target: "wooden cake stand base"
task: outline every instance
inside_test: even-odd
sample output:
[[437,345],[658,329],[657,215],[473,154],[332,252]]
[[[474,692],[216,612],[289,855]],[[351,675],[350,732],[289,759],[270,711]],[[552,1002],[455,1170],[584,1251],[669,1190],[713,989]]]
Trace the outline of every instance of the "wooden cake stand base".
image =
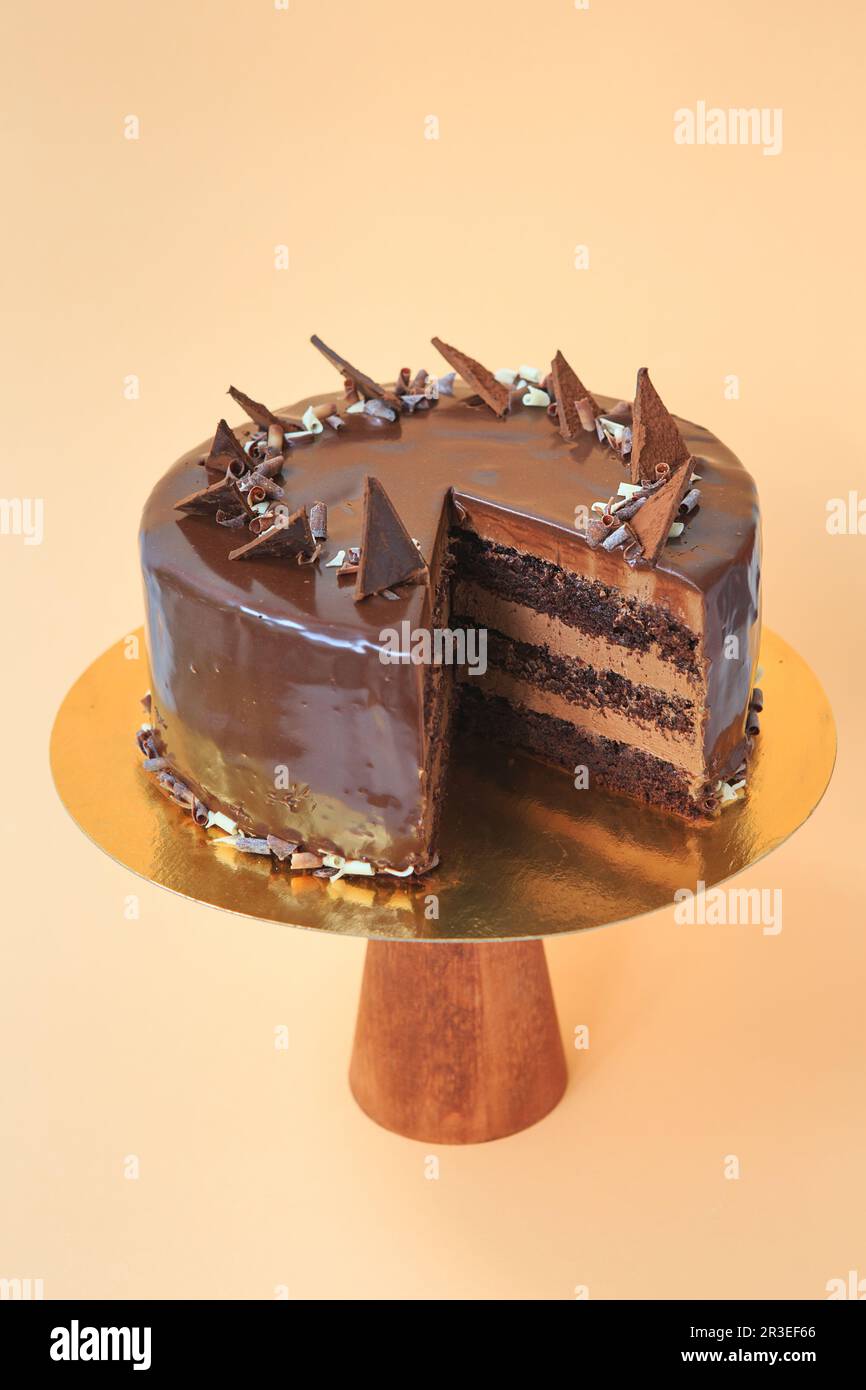
[[433,1143],[473,1143],[504,1137],[536,1123],[558,1103],[566,1087],[567,1073],[542,941],[463,943],[420,947],[416,944],[369,941],[350,1074],[351,1090],[362,1109],[379,1124],[404,1136]]

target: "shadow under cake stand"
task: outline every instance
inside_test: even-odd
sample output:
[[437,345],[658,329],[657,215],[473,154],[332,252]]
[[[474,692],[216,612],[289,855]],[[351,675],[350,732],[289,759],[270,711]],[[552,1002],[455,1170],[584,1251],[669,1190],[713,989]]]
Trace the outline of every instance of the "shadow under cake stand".
[[51,765],[58,793],[75,822],[106,854],[151,882],[226,911],[330,933],[369,938],[349,1081],[355,1098],[370,1118],[401,1135],[434,1143],[470,1143],[503,1137],[537,1122],[557,1104],[566,1086],[566,1069],[542,939],[621,921],[669,904],[678,888],[710,887],[759,860],[793,833],[816,807],[832,775],[837,739],[827,698],[805,661],[777,635],[764,631],[760,660],[766,709],[749,773],[749,796],[700,829],[596,789],[576,790],[569,777],[497,744],[459,739],[452,758],[441,846],[442,866],[412,890],[399,880],[327,880],[273,871],[269,861],[219,845],[161,794],[141,768],[134,740],[147,680],[142,660],[127,657],[144,646],[141,630],[100,655],[71,688],[57,715],[51,739]]

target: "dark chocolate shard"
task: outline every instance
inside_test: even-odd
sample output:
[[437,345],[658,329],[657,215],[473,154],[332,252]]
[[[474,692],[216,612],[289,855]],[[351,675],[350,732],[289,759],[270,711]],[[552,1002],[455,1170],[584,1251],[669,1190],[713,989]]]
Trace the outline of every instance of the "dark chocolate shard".
[[360,561],[354,594],[356,602],[400,584],[422,582],[427,576],[427,567],[419,550],[410,536],[378,478],[368,476],[365,483],[364,508]]
[[311,555],[316,547],[310,529],[306,508],[302,506],[289,517],[283,513],[275,514],[272,525],[266,525],[268,518],[257,518],[262,527],[252,540],[229,553],[230,560],[275,556],[283,559]]
[[344,378],[350,378],[355,387],[360,389],[365,397],[383,398],[388,394],[381,385],[356,368],[324,343],[317,335],[313,335],[309,341],[343,374]]
[[559,349],[551,365],[551,372],[560,432],[565,440],[573,441],[587,428],[594,429],[594,425],[587,427],[583,422],[578,408],[579,402],[587,401],[593,416],[601,414],[600,407],[564,357]]
[[230,385],[228,393],[242,408],[253,422],[266,432],[273,426],[284,432],[288,430],[300,430],[304,428],[302,422],[289,418],[282,418],[273,413],[264,405],[255,401],[236,388]]
[[642,558],[651,564],[655,563],[665,544],[672,524],[677,518],[680,504],[689,486],[692,468],[692,459],[686,453],[686,458],[673,468],[670,474],[650,495],[641,507],[631,518],[628,525],[641,549]]
[[225,518],[246,514],[249,509],[245,499],[238,487],[237,480],[228,471],[223,478],[205,488],[189,494],[175,503],[176,509],[192,514],[211,515],[222,512]]
[[646,367],[638,371],[632,423],[631,478],[634,483],[653,482],[658,478],[657,465],[667,464],[672,475],[676,472],[678,465],[689,458],[688,450],[674,419],[661,400],[650,379]]
[[208,472],[224,475],[228,470],[236,477],[242,477],[250,468],[250,459],[225,420],[220,418],[211,446],[210,452],[203,461]]
[[493,373],[476,361],[437,337],[432,337],[432,343],[449,364],[455,369],[467,384],[498,417],[502,417],[508,413],[510,402],[510,393],[508,387],[497,380]]

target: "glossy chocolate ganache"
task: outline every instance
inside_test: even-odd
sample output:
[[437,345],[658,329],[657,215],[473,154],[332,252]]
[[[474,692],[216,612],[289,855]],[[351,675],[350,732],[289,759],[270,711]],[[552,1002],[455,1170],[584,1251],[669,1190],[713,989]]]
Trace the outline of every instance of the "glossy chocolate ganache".
[[[337,391],[273,411],[233,390],[249,421],[187,452],[156,485],[144,509],[140,537],[151,675],[148,715],[138,741],[157,786],[213,833],[295,869],[326,875],[423,872],[433,864],[454,717],[481,734],[503,737],[572,772],[577,758],[602,784],[698,821],[745,793],[744,772],[761,701],[753,686],[759,636],[760,526],[755,484],[738,460],[706,429],[669,415],[642,371],[634,407],[587,391],[559,354],[550,373],[525,368],[494,374],[435,339],[454,370],[437,377],[403,371],[394,386],[381,386],[314,339],[344,378]],[[381,658],[392,634],[434,633],[450,624],[482,627],[489,638],[486,672]]]

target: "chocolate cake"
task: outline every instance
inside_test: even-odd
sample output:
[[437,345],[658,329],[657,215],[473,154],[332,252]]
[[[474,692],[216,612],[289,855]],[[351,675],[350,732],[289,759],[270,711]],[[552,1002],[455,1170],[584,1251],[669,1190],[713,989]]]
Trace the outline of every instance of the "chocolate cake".
[[344,378],[339,392],[275,411],[230,387],[249,422],[234,430],[221,418],[212,441],[184,455],[157,484],[144,510],[141,539],[152,686],[138,743],[158,787],[218,839],[287,867],[326,875],[422,874],[436,864],[436,840],[455,719],[476,736],[527,750],[573,778],[577,787],[597,785],[645,802],[650,811],[706,821],[746,793],[745,771],[762,699],[754,683],[760,624],[760,532],[756,487],[738,460],[707,430],[671,416],[642,368],[633,405],[590,393],[560,352],[545,373],[525,366],[493,372],[437,338],[432,341],[451,369],[439,377],[403,368],[393,385],[380,385],[316,338],[311,340]]

